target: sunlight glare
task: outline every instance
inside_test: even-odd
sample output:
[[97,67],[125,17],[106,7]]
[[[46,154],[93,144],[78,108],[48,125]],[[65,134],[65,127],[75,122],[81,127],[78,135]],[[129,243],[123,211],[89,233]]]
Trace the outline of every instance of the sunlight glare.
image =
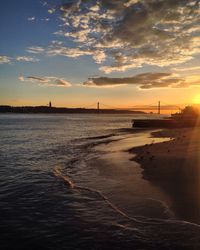
[[198,95],[194,97],[192,102],[194,103],[192,104],[200,104],[200,95]]

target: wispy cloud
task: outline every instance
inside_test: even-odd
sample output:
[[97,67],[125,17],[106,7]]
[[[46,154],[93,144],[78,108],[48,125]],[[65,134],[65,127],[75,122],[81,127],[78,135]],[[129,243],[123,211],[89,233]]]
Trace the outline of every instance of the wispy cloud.
[[39,60],[38,58],[27,56],[21,56],[13,57],[7,56],[3,55],[5,56],[0,56],[0,64],[5,64],[19,62],[38,62]]
[[128,85],[126,84],[138,86],[141,89],[164,88],[162,87],[180,88],[184,88],[192,86],[200,86],[200,77],[198,76],[194,76],[189,78],[183,78],[177,75],[170,73],[166,73],[158,72],[156,73],[148,73],[140,74],[130,77],[119,78],[103,77],[95,77],[89,78],[85,83],[84,81],[83,85],[88,86],[95,86],[102,87],[107,86],[111,86]]
[[[63,28],[55,33],[69,39],[76,45],[76,52],[74,49],[62,46],[59,48],[52,47],[48,49],[48,54],[55,55],[61,55],[72,57],[78,57],[86,54],[93,57],[97,63],[106,63],[99,68],[106,73],[110,73],[114,71],[124,71],[134,68],[143,66],[144,64],[160,66],[160,67],[183,63],[192,59],[200,52],[199,42],[200,42],[199,16],[200,12],[200,4],[199,0],[157,0],[124,0],[110,1],[106,0],[88,1],[82,0],[76,1],[74,0],[61,5],[58,9],[62,14],[60,18],[63,23]],[[49,13],[57,11],[54,7],[53,9],[49,9]]]
[[50,18],[42,18],[41,21],[49,22],[50,20]]
[[23,82],[29,82],[36,83],[42,86],[46,86],[63,87],[70,87],[71,85],[71,83],[63,78],[60,78],[52,76],[39,77],[37,76],[26,76],[28,77],[23,76],[19,76],[18,79]]
[[46,51],[45,50],[43,47],[37,46],[31,46],[33,47],[29,47],[25,50],[28,52],[34,54],[40,54]]
[[82,50],[78,48],[68,48],[60,46],[56,45],[58,46],[50,46],[47,50],[47,55],[52,56],[60,55],[63,56],[75,58],[73,57],[79,57],[85,55],[92,55],[92,52],[88,50]]
[[4,64],[9,63],[11,62],[11,58],[7,56],[1,55],[0,56],[0,64]]
[[37,17],[29,17],[26,19],[30,22],[40,21],[49,22],[50,20],[50,18],[48,17],[37,19],[35,18]]
[[49,4],[45,1],[43,2],[42,3],[43,6],[47,6]]
[[87,49],[76,47],[68,47],[64,46],[62,41],[54,40],[53,40],[49,46],[45,48],[38,46],[30,47],[25,50],[28,52],[34,54],[41,54],[49,56],[62,56],[72,58],[77,58],[83,56],[92,56],[95,61],[100,64],[101,63],[106,60],[106,55],[104,51],[102,50],[91,49]]
[[196,66],[192,67],[188,67],[182,68],[184,67],[178,68],[173,68],[174,71],[182,72],[186,72],[187,73],[189,71],[197,71],[198,70],[199,71],[200,70],[200,66]]
[[36,19],[36,17],[32,16],[34,17],[28,17],[27,20],[31,22],[35,21]]
[[58,46],[63,44],[63,42],[58,40],[54,40],[50,42],[54,45],[57,45]]
[[28,62],[38,62],[39,60],[39,59],[27,56],[17,56],[16,59],[17,61]]

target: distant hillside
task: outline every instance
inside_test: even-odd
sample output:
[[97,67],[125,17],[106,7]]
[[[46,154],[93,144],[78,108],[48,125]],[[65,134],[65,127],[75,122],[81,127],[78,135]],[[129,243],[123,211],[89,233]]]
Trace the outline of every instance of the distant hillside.
[[76,108],[69,108],[57,107],[37,106],[24,106],[16,107],[4,105],[1,105],[0,108],[0,113],[87,113],[85,114],[92,113],[114,114],[145,114],[145,112],[141,111],[119,110],[113,109],[102,109],[98,110],[96,109]]

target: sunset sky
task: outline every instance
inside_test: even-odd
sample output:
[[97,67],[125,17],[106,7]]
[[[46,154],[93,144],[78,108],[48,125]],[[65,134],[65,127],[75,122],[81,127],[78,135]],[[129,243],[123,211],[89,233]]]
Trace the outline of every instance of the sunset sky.
[[38,0],[2,0],[0,4],[0,28],[1,32],[0,47],[0,105],[6,104],[11,105],[45,105],[51,100],[54,106],[77,107],[86,107],[98,101],[114,107],[126,107],[143,104],[153,104],[159,100],[166,104],[179,104],[200,103],[200,0],[95,0],[50,0],[46,1]]

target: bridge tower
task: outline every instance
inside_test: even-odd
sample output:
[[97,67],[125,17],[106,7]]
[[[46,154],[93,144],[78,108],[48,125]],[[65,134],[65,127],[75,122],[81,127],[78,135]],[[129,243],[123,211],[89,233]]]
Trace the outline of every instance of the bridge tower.
[[158,114],[160,115],[161,108],[161,104],[159,100],[158,105]]

